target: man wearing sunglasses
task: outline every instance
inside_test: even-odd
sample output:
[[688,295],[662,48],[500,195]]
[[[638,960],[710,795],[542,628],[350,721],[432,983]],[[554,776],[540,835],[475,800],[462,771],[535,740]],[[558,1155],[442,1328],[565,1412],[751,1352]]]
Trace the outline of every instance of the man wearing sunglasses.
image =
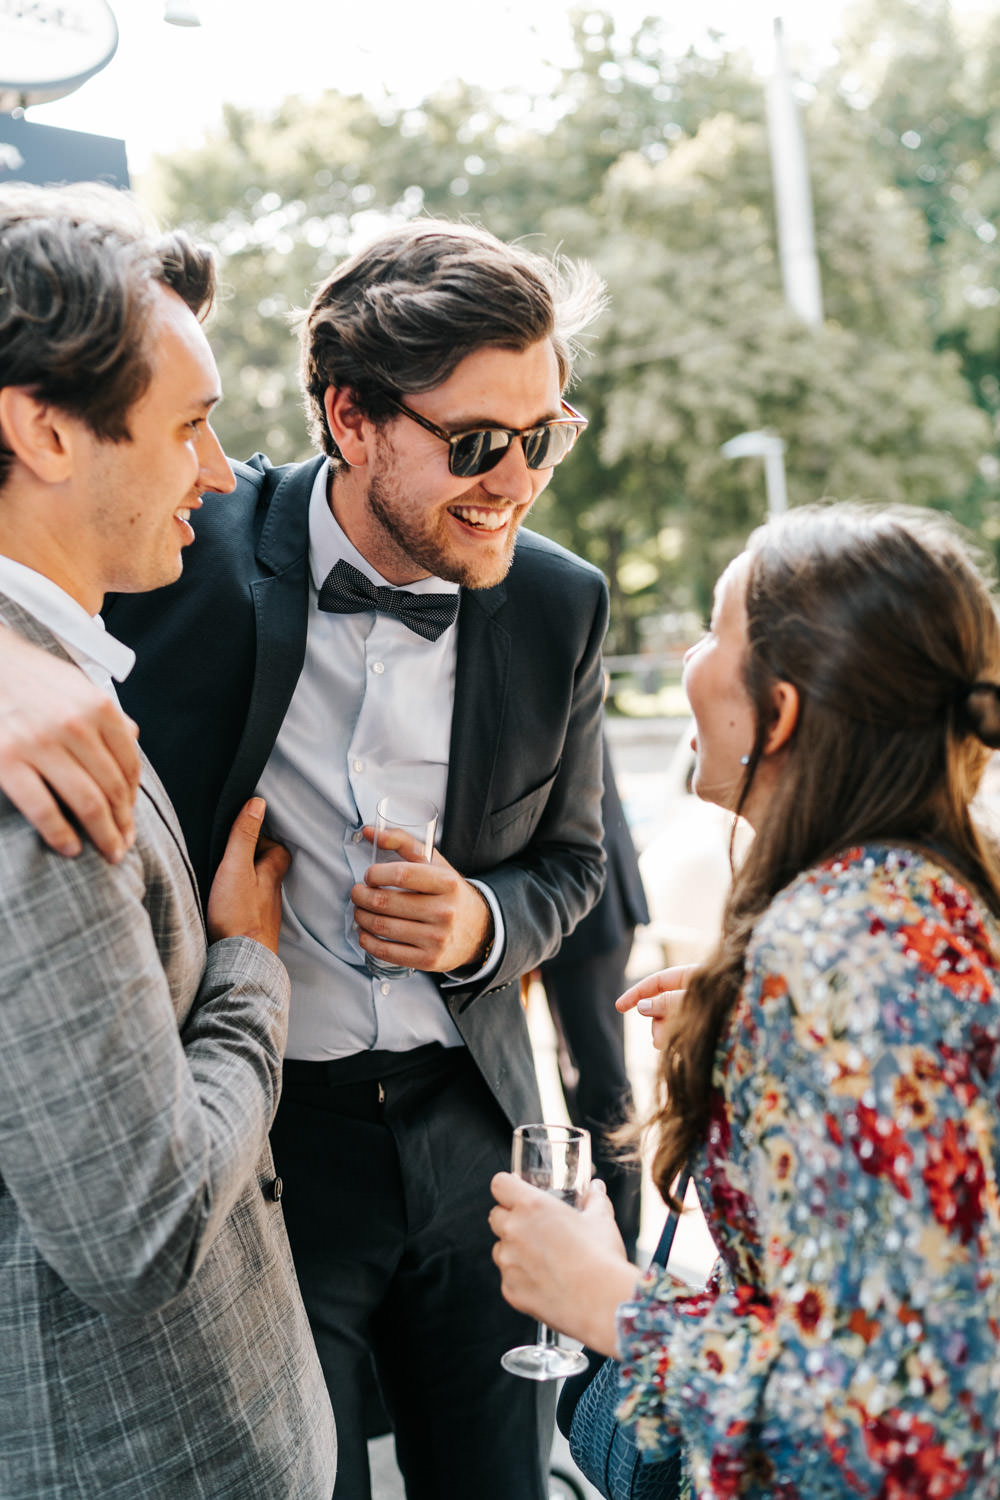
[[[503,1373],[499,1355],[534,1333],[500,1298],[487,1222],[490,1175],[508,1162],[511,1126],[542,1117],[518,979],[555,951],[601,892],[601,644],[608,616],[605,583],[596,570],[520,525],[586,423],[562,396],[571,374],[572,338],[601,308],[601,288],[589,271],[553,264],[471,227],[423,221],[394,229],[339,267],[319,290],[302,325],[302,380],[318,459],[274,469],[262,455],[235,466],[236,492],[197,515],[194,560],[161,600],[119,597],[107,614],[116,636],[141,649],[124,701],[176,804],[204,890],[237,807],[258,788],[268,801],[269,832],[292,850],[280,950],[293,982],[282,1100],[272,1138],[295,1262],[334,1405],[339,1435],[337,1498],[361,1500],[369,1494],[365,1401],[373,1357],[410,1500],[545,1500],[546,1401],[535,1384]],[[386,793],[417,792],[442,809],[434,862],[370,863],[375,800]],[[372,976],[365,955],[397,965],[401,977]]]

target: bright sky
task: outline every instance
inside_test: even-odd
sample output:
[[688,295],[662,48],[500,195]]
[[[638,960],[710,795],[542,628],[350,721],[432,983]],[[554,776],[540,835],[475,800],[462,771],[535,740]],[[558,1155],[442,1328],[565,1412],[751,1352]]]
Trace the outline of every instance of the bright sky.
[[[68,98],[28,111],[35,122],[125,138],[132,172],[141,171],[151,153],[194,142],[219,119],[222,101],[267,108],[294,91],[312,96],[329,87],[377,98],[387,94],[415,101],[448,79],[461,78],[496,89],[519,86],[544,90],[551,80],[551,67],[568,59],[570,0],[494,0],[481,10],[472,0],[277,0],[192,0],[204,22],[200,28],[181,28],[162,22],[163,0],[110,0],[121,32],[118,52],[108,67]],[[762,59],[768,55],[772,15],[781,11],[790,48],[815,50],[828,45],[844,0],[702,0],[696,26],[683,18],[695,8],[664,6],[667,16],[676,8],[681,18],[670,23],[680,48],[711,27],[733,37]],[[603,0],[623,34],[633,31],[645,13],[659,9],[651,0]]]

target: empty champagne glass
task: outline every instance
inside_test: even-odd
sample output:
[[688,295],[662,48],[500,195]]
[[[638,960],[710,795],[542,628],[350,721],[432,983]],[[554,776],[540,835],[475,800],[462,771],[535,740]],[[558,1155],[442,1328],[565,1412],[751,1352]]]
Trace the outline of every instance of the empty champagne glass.
[[[511,1172],[516,1175],[571,1204],[575,1208],[581,1208],[591,1176],[591,1147],[589,1131],[572,1126],[541,1124],[516,1126],[513,1138]],[[589,1366],[583,1353],[560,1348],[554,1330],[539,1322],[537,1343],[508,1350],[500,1361],[506,1370],[522,1377],[542,1381],[580,1373]]]

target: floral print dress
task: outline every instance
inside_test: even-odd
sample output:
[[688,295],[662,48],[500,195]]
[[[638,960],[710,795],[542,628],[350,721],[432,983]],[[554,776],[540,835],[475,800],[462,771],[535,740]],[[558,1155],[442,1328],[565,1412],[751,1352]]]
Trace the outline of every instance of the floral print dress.
[[916,849],[859,847],[801,875],[775,899],[758,924],[748,949],[745,984],[716,1058],[710,1129],[692,1169],[720,1258],[707,1289],[697,1293],[653,1266],[618,1315],[625,1398],[618,1415],[635,1423],[637,1442],[654,1457],[680,1437],[691,1484],[701,1500],[747,1495],[755,1500],[987,1500],[1000,1495],[1000,1205],[997,1193],[1000,1104],[1000,927],[958,879]]

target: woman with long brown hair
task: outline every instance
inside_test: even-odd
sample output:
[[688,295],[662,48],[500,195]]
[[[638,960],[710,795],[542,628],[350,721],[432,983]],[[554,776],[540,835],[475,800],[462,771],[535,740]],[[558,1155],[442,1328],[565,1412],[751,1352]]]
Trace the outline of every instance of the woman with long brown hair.
[[[654,1178],[666,1200],[680,1170],[689,1164],[721,1258],[706,1289],[695,1293],[658,1266],[641,1275],[626,1262],[602,1193],[593,1190],[581,1215],[505,1173],[494,1180],[493,1224],[505,1295],[513,1304],[622,1361],[622,1408],[651,1456],[680,1439],[694,1492],[701,1497],[936,1497],[967,1500],[1000,1494],[1000,1198],[1000,871],[970,809],[993,746],[1000,745],[1000,637],[993,596],[970,548],[940,516],[832,505],[798,510],[760,529],[719,580],[710,630],[687,655],[684,679],[696,724],[695,791],[746,817],[757,834],[732,884],[719,945],[657,1024],[662,1055],[654,1120]],[[674,989],[678,973],[666,970],[630,995]]]

